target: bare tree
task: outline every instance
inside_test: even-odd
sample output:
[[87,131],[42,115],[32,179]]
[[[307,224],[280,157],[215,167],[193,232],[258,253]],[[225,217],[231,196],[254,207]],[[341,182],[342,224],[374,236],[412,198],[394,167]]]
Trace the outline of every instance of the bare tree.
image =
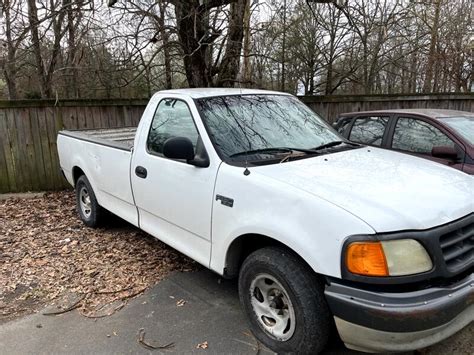
[[0,54],[1,82],[8,98],[60,97],[114,97],[149,96],[161,88],[211,86],[249,86],[310,94],[443,92],[472,90],[474,65],[472,1],[422,0],[413,1],[397,0],[184,0],[146,0],[134,1],[110,0],[108,6],[102,2],[89,0],[0,0],[3,11],[0,35]]
[[8,94],[9,99],[18,99],[17,77],[18,73],[21,69],[21,64],[18,63],[18,53],[28,34],[28,28],[24,21],[25,20],[22,13],[22,2],[19,0],[2,0],[0,4],[3,11],[3,15],[5,22],[5,26],[4,30],[5,34],[5,38],[2,42],[1,55],[0,63],[5,81],[7,86]]

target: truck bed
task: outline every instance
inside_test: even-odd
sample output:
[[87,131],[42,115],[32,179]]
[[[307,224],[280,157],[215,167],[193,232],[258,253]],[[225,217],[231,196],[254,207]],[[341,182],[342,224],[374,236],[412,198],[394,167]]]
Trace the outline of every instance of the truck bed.
[[60,134],[86,141],[111,147],[123,150],[127,150],[130,151],[133,147],[135,135],[137,127],[126,127],[122,128],[93,129],[75,130],[63,130],[58,133]]

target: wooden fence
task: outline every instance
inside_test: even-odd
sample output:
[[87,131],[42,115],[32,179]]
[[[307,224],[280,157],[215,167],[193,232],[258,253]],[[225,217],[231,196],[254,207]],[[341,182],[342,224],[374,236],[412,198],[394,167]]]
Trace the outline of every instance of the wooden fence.
[[61,129],[107,128],[137,125],[146,104],[146,100],[122,100],[104,101],[100,100],[74,101],[62,101],[58,103],[53,100],[30,101],[0,102],[0,193],[9,192],[52,190],[65,188],[67,183],[60,172],[56,143],[57,133]]
[[[38,100],[0,101],[0,193],[49,190],[55,190],[67,187],[67,183],[61,175],[58,161],[56,141],[57,132],[61,129],[110,128],[137,125],[148,100],[62,100],[58,102],[51,100]],[[448,95],[427,95],[353,96],[313,96],[301,97],[301,100],[331,123],[342,112],[397,108],[446,108],[474,112],[474,94],[450,94]]]
[[420,94],[412,95],[352,95],[318,96],[306,96],[300,97],[309,107],[319,114],[329,122],[334,122],[341,113],[387,109],[433,108],[459,110],[463,111],[474,112],[474,93],[469,93],[465,94],[438,94],[424,95]]

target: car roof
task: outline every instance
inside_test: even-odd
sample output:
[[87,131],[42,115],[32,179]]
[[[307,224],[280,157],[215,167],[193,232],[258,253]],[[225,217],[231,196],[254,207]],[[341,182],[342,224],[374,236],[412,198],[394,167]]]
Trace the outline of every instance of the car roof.
[[281,92],[264,90],[255,89],[235,88],[188,88],[186,89],[181,89],[163,90],[158,92],[158,94],[182,95],[189,96],[194,99],[202,98],[219,96],[240,95],[290,95],[290,94]]
[[457,117],[474,116],[474,113],[471,112],[455,110],[439,109],[423,108],[425,109],[394,109],[382,110],[366,111],[346,113],[341,114],[340,117],[356,115],[377,114],[381,114],[385,113],[392,114],[394,113],[422,115],[428,117],[436,119],[442,118],[453,117]]

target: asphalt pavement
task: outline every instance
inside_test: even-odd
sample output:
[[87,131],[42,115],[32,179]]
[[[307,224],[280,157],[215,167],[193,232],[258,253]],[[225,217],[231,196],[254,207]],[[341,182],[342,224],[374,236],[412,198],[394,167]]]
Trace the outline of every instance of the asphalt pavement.
[[[272,352],[257,343],[256,339],[251,335],[239,302],[236,281],[223,280],[217,275],[207,270],[201,270],[196,272],[174,273],[138,297],[130,301],[124,308],[110,316],[97,319],[90,319],[82,316],[75,310],[57,316],[46,316],[41,314],[58,308],[48,308],[38,313],[5,323],[0,326],[0,354],[166,354],[189,354],[193,353],[210,354],[272,354]],[[340,343],[334,342],[325,354],[357,354],[345,348]],[[144,337],[144,342],[156,347],[174,343],[169,349],[149,349],[138,343],[140,328]],[[447,350],[457,349],[450,346]]]

